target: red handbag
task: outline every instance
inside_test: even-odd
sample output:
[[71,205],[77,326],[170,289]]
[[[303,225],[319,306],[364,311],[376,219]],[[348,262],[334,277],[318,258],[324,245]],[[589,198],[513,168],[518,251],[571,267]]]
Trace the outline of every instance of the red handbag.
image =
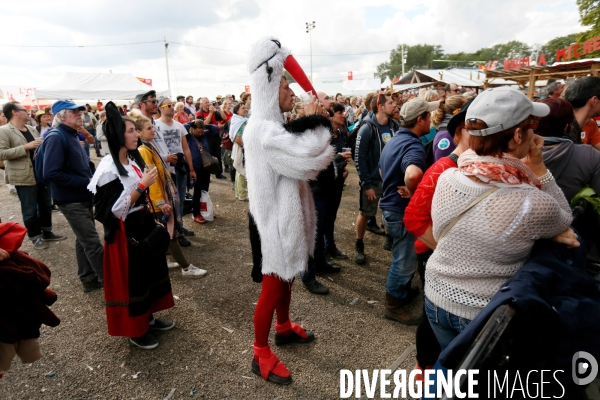
[[233,144],[230,138],[229,137],[229,133],[223,133],[222,138],[221,144],[221,148],[225,149],[226,150],[232,150],[233,146]]

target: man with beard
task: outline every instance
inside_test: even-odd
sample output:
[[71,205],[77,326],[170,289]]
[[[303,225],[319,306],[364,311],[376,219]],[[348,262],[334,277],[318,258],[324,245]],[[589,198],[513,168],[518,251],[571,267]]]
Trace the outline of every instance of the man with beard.
[[382,182],[379,170],[379,160],[384,146],[394,135],[398,127],[392,119],[396,106],[391,97],[380,93],[373,98],[371,106],[373,111],[364,118],[364,122],[358,131],[356,140],[355,163],[360,181],[359,214],[356,223],[355,263],[363,265],[366,261],[363,240],[369,218],[376,215],[382,192]]
[[419,291],[411,289],[411,281],[416,269],[415,237],[407,231],[403,223],[405,210],[412,194],[421,180],[426,167],[425,160],[425,151],[419,137],[429,132],[431,119],[430,113],[439,107],[439,102],[427,102],[420,98],[416,98],[404,104],[400,112],[401,128],[387,144],[381,154],[379,165],[383,182],[382,186],[383,192],[380,205],[388,234],[392,237],[392,263],[388,274],[386,296],[385,317],[409,325],[416,325],[420,319],[420,314],[411,314],[407,306]]

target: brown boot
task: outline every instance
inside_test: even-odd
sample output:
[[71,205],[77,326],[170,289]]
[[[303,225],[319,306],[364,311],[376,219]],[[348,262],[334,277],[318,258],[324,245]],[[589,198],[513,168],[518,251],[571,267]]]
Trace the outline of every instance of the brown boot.
[[397,299],[387,292],[386,291],[386,296],[384,316],[388,319],[394,320],[403,324],[408,325],[417,325],[421,318],[421,313],[415,314],[410,312],[408,306],[401,300]]

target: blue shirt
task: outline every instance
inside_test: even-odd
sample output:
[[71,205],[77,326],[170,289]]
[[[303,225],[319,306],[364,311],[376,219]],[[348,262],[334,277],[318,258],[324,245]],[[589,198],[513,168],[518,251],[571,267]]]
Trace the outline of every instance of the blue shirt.
[[389,141],[385,146],[382,151],[379,163],[379,167],[381,171],[383,193],[380,202],[380,209],[398,213],[403,213],[410,200],[402,198],[398,192],[398,186],[405,186],[404,178],[406,170],[410,165],[414,165],[419,168],[424,172],[426,169],[424,148],[420,140],[416,134],[405,128],[401,128]]

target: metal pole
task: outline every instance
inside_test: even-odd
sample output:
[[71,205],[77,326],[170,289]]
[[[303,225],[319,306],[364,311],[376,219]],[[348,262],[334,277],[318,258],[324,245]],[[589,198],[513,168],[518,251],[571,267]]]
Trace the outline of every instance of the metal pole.
[[402,51],[401,49],[402,53],[401,55],[402,69],[402,76],[404,77],[405,72],[404,65],[405,64],[404,57],[404,46],[402,43]]
[[312,61],[312,32],[311,32],[316,26],[315,21],[312,21],[312,23],[306,22],[306,33],[309,33],[310,49],[310,61],[311,65],[310,78],[311,84],[313,81]]
[[166,66],[167,78],[169,92],[171,90],[170,83],[169,71],[168,56],[168,45],[169,45],[166,41],[166,37],[164,37],[165,58],[166,62]]
[[311,71],[310,76],[311,84],[313,81],[313,70],[312,53],[312,29],[309,34],[310,38],[310,53],[311,67]]

